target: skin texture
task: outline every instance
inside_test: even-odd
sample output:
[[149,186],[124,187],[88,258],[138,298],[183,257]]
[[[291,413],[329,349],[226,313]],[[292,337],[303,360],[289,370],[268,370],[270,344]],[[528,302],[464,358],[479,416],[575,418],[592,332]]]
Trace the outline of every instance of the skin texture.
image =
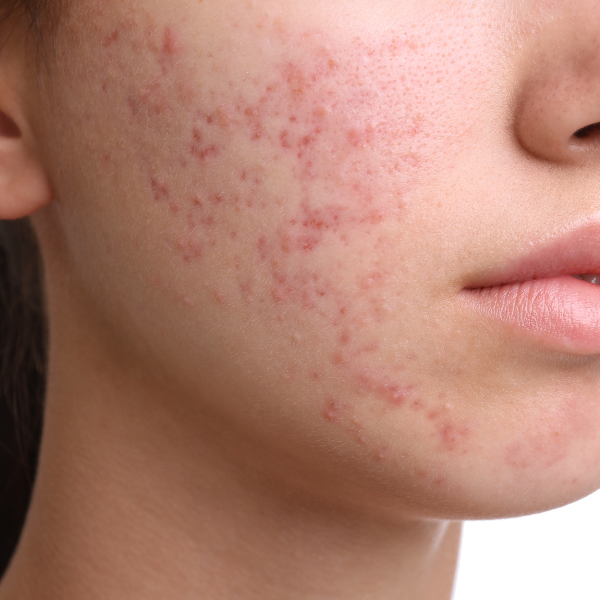
[[0,591],[0,598],[328,598],[449,598],[461,519],[511,516],[545,510],[580,498],[600,486],[600,422],[598,356],[572,356],[482,317],[460,302],[460,293],[482,274],[576,221],[599,219],[598,148],[594,135],[572,142],[573,132],[600,120],[599,9],[597,1],[382,1],[83,0],[65,8],[47,64],[36,77],[29,48],[14,40],[4,53],[2,110],[19,126],[22,136],[3,136],[0,155],[24,165],[25,172],[0,208],[3,219],[32,213],[45,261],[50,331],[50,377],[41,464],[32,507],[20,550]]

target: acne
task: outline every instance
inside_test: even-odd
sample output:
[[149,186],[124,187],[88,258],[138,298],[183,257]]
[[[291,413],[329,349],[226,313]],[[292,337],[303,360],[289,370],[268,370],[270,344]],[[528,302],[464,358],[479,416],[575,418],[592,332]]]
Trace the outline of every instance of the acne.
[[334,399],[329,399],[326,404],[323,414],[324,418],[330,422],[335,423],[339,422],[348,412],[348,405]]
[[224,306],[228,304],[226,295],[225,294],[220,288],[214,288],[213,291],[213,296],[216,302],[221,305]]
[[[322,369],[346,382],[349,394],[377,400],[383,410],[406,410],[426,421],[441,452],[461,452],[470,434],[469,427],[444,414],[428,419],[427,408],[405,366],[409,359],[401,352],[392,362],[371,327],[382,329],[402,312],[402,298],[389,295],[403,264],[390,264],[376,258],[386,253],[384,229],[407,218],[416,184],[427,175],[438,153],[447,153],[448,141],[461,138],[440,115],[432,73],[424,73],[423,49],[410,33],[382,35],[380,39],[332,38],[317,30],[300,32],[264,25],[272,46],[260,70],[236,71],[236,57],[225,48],[194,54],[176,23],[158,23],[137,14],[126,25],[106,28],[99,43],[118,77],[98,82],[105,95],[120,93],[131,134],[139,136],[139,162],[146,175],[149,203],[164,221],[164,245],[183,269],[196,270],[200,280],[207,266],[226,259],[235,279],[233,288],[211,281],[207,288],[215,304],[225,310],[241,302],[276,323],[318,323],[332,338]],[[132,75],[121,50],[142,51],[148,56],[147,70]],[[329,423],[340,423],[349,409],[331,399],[322,414]],[[308,344],[307,336],[286,334],[289,345],[297,348]],[[355,423],[351,433],[360,444],[367,442]],[[312,366],[304,374],[310,380],[324,379]],[[198,71],[220,75],[205,80],[198,77]],[[133,81],[118,92],[117,80]],[[349,254],[357,264],[348,265]]]
[[532,469],[536,470],[540,468],[551,469],[568,459],[573,451],[574,441],[597,435],[590,424],[594,420],[590,420],[577,401],[570,399],[547,411],[546,416],[531,421],[525,431],[520,433],[519,437],[507,443],[504,452],[504,462],[517,476],[525,476]]

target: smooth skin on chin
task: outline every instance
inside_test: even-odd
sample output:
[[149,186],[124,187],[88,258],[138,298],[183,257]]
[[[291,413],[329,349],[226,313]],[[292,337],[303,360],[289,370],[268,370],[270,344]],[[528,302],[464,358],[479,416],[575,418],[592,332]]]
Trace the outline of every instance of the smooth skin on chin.
[[600,225],[599,155],[596,137],[572,137],[575,132],[600,120],[600,15],[596,2],[327,0],[321,2],[270,0],[83,0],[64,5],[48,64],[37,73],[14,38],[1,61],[17,100],[0,106],[31,138],[36,155],[28,164],[40,183],[32,201],[0,205],[0,218],[32,215],[45,264],[50,332],[48,400],[40,467],[31,513],[17,558],[0,592],[0,599],[60,597],[41,593],[31,573],[62,597],[145,598],[448,598],[453,581],[460,519],[504,517],[545,510],[577,499],[600,487],[599,358],[504,323],[462,301],[464,293],[582,222]]

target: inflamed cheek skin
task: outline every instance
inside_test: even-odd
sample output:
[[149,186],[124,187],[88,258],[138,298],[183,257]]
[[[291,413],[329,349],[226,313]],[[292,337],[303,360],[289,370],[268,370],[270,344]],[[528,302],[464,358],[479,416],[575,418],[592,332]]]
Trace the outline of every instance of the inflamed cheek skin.
[[[134,328],[172,377],[190,390],[215,390],[200,400],[247,431],[259,431],[278,445],[293,444],[299,458],[314,453],[323,469],[330,464],[323,456],[352,457],[352,481],[371,481],[372,472],[385,473],[394,494],[407,489],[437,494],[440,503],[482,493],[468,506],[510,502],[511,489],[563,481],[561,469],[592,436],[581,420],[582,404],[564,394],[566,375],[540,363],[534,351],[515,355],[516,343],[456,306],[469,269],[475,272],[504,251],[498,225],[523,210],[523,199],[489,184],[489,180],[512,185],[503,168],[517,178],[514,140],[509,139],[510,78],[498,78],[511,53],[498,49],[508,38],[506,7],[487,2],[351,3],[335,0],[312,5],[271,0],[182,2],[180,15],[164,14],[159,1],[97,2],[83,15],[74,15],[67,28],[83,49],[66,86],[85,86],[65,110],[80,127],[85,145],[82,189],[93,199],[85,205],[72,200],[74,260],[97,260],[96,268],[81,264],[82,280],[98,272],[105,289],[118,289],[113,317]],[[108,241],[95,249],[96,237],[80,233],[103,230]],[[82,108],[73,101],[78,95],[94,98]],[[60,198],[65,207],[72,189],[72,179]],[[105,266],[109,248],[117,270]],[[88,173],[95,173],[96,189],[88,186]]]
[[[462,36],[452,36],[414,21],[394,30],[343,32],[283,21],[264,9],[247,4],[230,20],[229,33],[211,44],[192,46],[184,24],[157,21],[142,12],[129,11],[117,24],[106,27],[98,40],[106,63],[99,86],[109,99],[121,98],[123,113],[128,115],[127,135],[136,140],[140,169],[145,173],[148,202],[163,215],[165,226],[160,236],[164,249],[202,281],[210,299],[225,311],[242,303],[288,332],[289,355],[314,342],[314,328],[326,332],[325,363],[306,369],[291,358],[282,368],[281,379],[314,381],[322,396],[320,413],[327,423],[341,426],[379,461],[390,457],[388,446],[370,440],[353,407],[371,400],[377,413],[406,409],[422,422],[438,452],[466,454],[472,426],[468,419],[453,417],[452,405],[445,402],[443,392],[424,399],[414,373],[419,356],[405,339],[384,340],[381,332],[412,316],[405,310],[411,294],[407,281],[415,276],[414,261],[406,260],[407,224],[411,224],[413,191],[441,170],[451,167],[474,127],[461,89],[485,85],[486,75]],[[179,290],[176,297],[192,310],[205,297],[194,286]],[[212,273],[215,262],[225,266],[231,276],[223,282]],[[143,69],[131,65],[139,52],[149,57]],[[319,382],[335,380],[334,390]],[[160,276],[152,282],[160,288]]]

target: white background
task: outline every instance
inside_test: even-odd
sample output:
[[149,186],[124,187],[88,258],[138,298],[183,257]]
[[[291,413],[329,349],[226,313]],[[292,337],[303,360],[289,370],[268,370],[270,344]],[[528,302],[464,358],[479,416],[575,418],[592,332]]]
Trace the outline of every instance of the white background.
[[468,522],[464,524],[462,548],[453,600],[600,600],[600,491],[592,495],[572,505],[537,515],[499,521]]

